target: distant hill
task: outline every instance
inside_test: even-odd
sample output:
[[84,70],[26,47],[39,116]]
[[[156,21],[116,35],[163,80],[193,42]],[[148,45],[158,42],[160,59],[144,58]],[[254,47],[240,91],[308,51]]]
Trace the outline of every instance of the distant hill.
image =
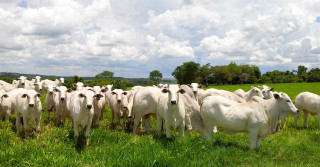
[[[66,79],[73,77],[74,76],[62,76],[48,75],[30,74],[13,73],[9,72],[0,72],[0,79],[5,77],[9,77],[15,79],[21,77],[19,76],[23,76],[27,77],[28,80],[30,80],[35,76],[41,76],[41,80],[46,79],[54,78],[58,78],[62,77]],[[133,82],[139,85],[146,85],[149,79],[147,78],[129,78],[117,77],[112,78],[115,80],[119,79],[122,80],[127,80],[131,82]],[[170,84],[176,83],[176,80],[174,79],[166,78],[162,80],[164,81],[162,82],[167,83],[172,83]],[[86,81],[89,81],[94,79],[94,77],[80,77],[82,78]]]

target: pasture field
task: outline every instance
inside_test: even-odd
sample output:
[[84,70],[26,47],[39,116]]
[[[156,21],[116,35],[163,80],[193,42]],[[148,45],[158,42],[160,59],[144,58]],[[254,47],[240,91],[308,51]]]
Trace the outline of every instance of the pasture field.
[[[294,128],[293,121],[293,115],[289,115],[287,121],[286,128],[262,140],[259,152],[251,152],[249,148],[249,138],[247,133],[240,133],[233,135],[224,134],[220,128],[220,132],[213,134],[212,141],[206,141],[199,132],[193,131],[192,133],[186,132],[185,138],[180,138],[178,130],[172,133],[172,139],[165,139],[165,133],[158,139],[155,119],[151,119],[152,135],[134,135],[128,131],[116,129],[114,126],[110,125],[111,119],[111,112],[107,106],[103,119],[98,128],[92,128],[90,132],[90,146],[86,147],[83,133],[79,136],[80,141],[74,144],[73,135],[73,130],[69,124],[57,125],[47,122],[47,115],[44,108],[42,115],[40,138],[37,141],[33,125],[33,133],[29,139],[24,138],[22,127],[17,135],[15,129],[15,119],[12,115],[9,123],[0,121],[0,166],[319,166],[320,162],[320,132],[318,128],[318,121],[317,117],[309,116],[309,128],[303,127],[302,113],[300,116],[297,129]],[[303,91],[307,91],[320,94],[320,83],[294,83],[290,84],[267,84],[268,86],[277,88],[274,91],[285,92],[294,99],[296,95]],[[251,85],[232,85],[228,86],[212,86],[215,88],[233,91],[240,88],[246,91],[250,89]],[[43,94],[42,100],[46,99]]]

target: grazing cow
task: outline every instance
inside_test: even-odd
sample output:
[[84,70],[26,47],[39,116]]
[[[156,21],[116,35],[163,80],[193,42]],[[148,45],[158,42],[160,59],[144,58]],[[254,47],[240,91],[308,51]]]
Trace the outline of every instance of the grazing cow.
[[74,136],[75,141],[76,143],[79,136],[78,126],[79,127],[80,125],[83,130],[85,129],[86,145],[89,146],[89,135],[93,117],[94,113],[93,100],[95,96],[93,91],[83,89],[83,90],[72,92],[70,98],[70,104],[72,119],[73,120]]
[[98,126],[99,122],[100,119],[101,121],[103,117],[103,113],[105,109],[106,103],[105,95],[106,89],[101,89],[100,86],[94,86],[93,89],[94,92],[96,97],[94,99],[94,113],[93,122],[93,126]]
[[[296,96],[295,103],[296,107],[300,110],[304,112],[304,126],[307,127],[308,127],[307,118],[309,112],[312,116],[317,115],[318,115],[319,125],[319,130],[320,128],[320,97],[319,95],[308,92],[303,92]],[[297,113],[295,116],[294,122],[295,120],[295,127],[297,127],[297,120],[299,116]]]
[[41,115],[42,107],[40,99],[41,95],[37,92],[34,90],[20,89],[17,95],[16,96],[15,100],[12,101],[12,108],[14,111],[16,118],[16,128],[17,132],[19,131],[20,121],[21,120],[20,115],[22,115],[23,119],[25,133],[25,137],[28,138],[29,134],[29,129],[28,122],[30,121],[34,121],[36,122],[37,140],[39,137],[40,131],[40,127]]
[[57,112],[56,114],[56,109],[55,102],[59,100],[54,99],[56,98],[59,97],[54,95],[54,88],[56,88],[52,85],[47,85],[46,90],[47,88],[47,93],[45,101],[46,103],[47,117],[48,123],[50,119],[50,112],[54,112],[54,118],[57,118],[58,116]]
[[136,134],[137,132],[137,128],[139,124],[141,119],[144,118],[144,122],[146,127],[147,134],[151,134],[150,129],[149,123],[149,119],[150,115],[156,116],[154,115],[156,115],[158,100],[160,95],[162,94],[160,89],[159,88],[149,87],[142,87],[144,88],[139,88],[139,89],[135,94],[133,99],[132,114],[134,118],[133,133]]
[[200,113],[202,118],[205,125],[205,131],[204,136],[209,140],[211,140],[212,131],[214,126],[220,126],[227,132],[232,134],[240,132],[248,132],[250,137],[250,149],[253,150],[259,149],[260,144],[260,140],[275,132],[279,120],[284,118],[290,113],[296,114],[300,111],[295,107],[290,99],[287,94],[283,93],[274,93],[274,99],[264,100],[259,97],[254,97],[251,101],[244,103],[238,103],[234,101],[224,97],[220,96],[211,96],[204,99],[202,104]]
[[124,123],[124,128],[126,128],[126,120],[128,115],[127,110],[128,103],[127,92],[125,92],[121,89],[115,89],[111,92],[110,103],[110,108],[112,112],[112,125],[114,121],[114,116],[115,116],[117,121],[117,125],[120,126],[120,117],[123,116],[124,116],[123,125]]
[[59,86],[54,88],[54,105],[56,109],[55,120],[57,123],[64,122],[65,122],[65,118],[68,117],[70,122],[70,113],[67,109],[68,94],[72,92],[72,90],[67,88],[68,87],[63,86]]
[[158,134],[159,138],[161,135],[162,128],[162,124],[163,120],[165,120],[166,132],[166,136],[167,138],[171,138],[170,131],[170,127],[174,125],[175,128],[179,126],[180,128],[180,137],[184,137],[185,121],[185,109],[183,100],[180,98],[180,94],[184,94],[185,92],[184,90],[179,88],[179,85],[168,85],[168,88],[163,88],[161,92],[164,94],[161,94],[158,100],[157,110],[157,114]]

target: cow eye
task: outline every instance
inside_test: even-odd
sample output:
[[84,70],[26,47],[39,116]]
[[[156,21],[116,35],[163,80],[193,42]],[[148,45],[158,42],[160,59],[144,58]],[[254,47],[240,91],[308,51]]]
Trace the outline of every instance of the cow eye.
[[286,100],[286,102],[290,103],[290,100]]

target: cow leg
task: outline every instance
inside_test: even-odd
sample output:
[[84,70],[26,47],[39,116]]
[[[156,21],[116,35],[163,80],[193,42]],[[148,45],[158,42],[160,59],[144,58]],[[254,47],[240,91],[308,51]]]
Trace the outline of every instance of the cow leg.
[[75,121],[73,121],[74,125],[73,127],[74,129],[74,138],[76,144],[79,136],[78,128],[78,125],[76,125]]
[[25,138],[29,138],[29,132],[28,121],[26,117],[26,116],[23,115],[24,128],[25,132]]
[[19,131],[20,121],[21,117],[20,119],[20,114],[18,112],[17,110],[15,115],[16,117],[16,128],[17,134]]
[[294,120],[295,128],[297,128],[297,121],[299,117],[299,114],[295,114],[294,116]]
[[318,113],[318,118],[319,124],[318,122],[319,126],[319,130],[320,128],[320,113]]
[[146,129],[147,134],[150,135],[151,134],[150,129],[150,117],[151,116],[148,115],[144,116],[144,122]]
[[114,123],[114,111],[112,109],[112,118],[111,125],[115,124]]
[[282,129],[286,127],[286,118],[283,119],[283,124]]
[[133,129],[133,133],[136,134],[137,134],[137,128],[140,122],[141,118],[135,117],[134,120]]
[[251,129],[248,130],[249,132],[250,148],[252,152],[253,151],[257,149],[257,131],[258,130],[254,129],[249,130]]
[[170,126],[169,121],[165,121],[165,127],[166,125],[165,129],[166,127],[166,136],[167,138],[171,138],[170,131]]
[[99,119],[101,122],[103,119],[104,107],[103,107],[101,111],[101,113]]
[[5,121],[8,122],[9,122],[10,114],[11,113],[7,112],[5,114]]
[[308,116],[308,112],[304,111],[304,126],[307,127],[308,127],[307,118]]
[[218,126],[214,126],[213,129],[213,133],[217,133],[218,132],[217,127]]
[[87,123],[85,132],[86,142],[86,146],[89,146],[89,140],[90,130],[92,122],[91,123],[92,119],[91,121],[89,119],[89,123]]
[[37,139],[39,139],[40,131],[41,131],[40,128],[40,121],[41,123],[40,118],[39,118],[35,120],[36,122],[36,127],[37,135]]
[[162,126],[163,122],[159,114],[157,114],[157,122],[158,134],[158,138],[162,137],[161,136],[162,130]]
[[124,113],[123,120],[123,128],[126,129],[126,125],[127,115],[128,114]]
[[257,140],[256,147],[258,151],[260,146],[261,140],[261,138],[257,138]]
[[191,120],[189,115],[187,113],[185,119],[185,125],[186,123],[187,130],[191,131],[192,129]]
[[116,116],[117,124],[118,128],[122,127],[120,125],[120,120],[121,116],[120,112],[118,112],[114,115]]
[[180,137],[183,138],[184,137],[185,123],[185,122],[184,119],[180,125]]

